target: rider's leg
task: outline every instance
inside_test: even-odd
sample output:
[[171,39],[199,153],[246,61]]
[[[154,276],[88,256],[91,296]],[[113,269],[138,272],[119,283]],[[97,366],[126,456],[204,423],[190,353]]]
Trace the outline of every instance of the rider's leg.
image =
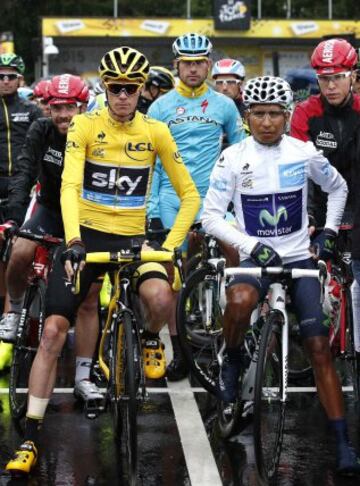
[[145,370],[147,377],[156,379],[164,376],[166,369],[164,346],[161,342],[159,336],[159,332],[163,327],[171,318],[174,312],[174,302],[172,290],[166,278],[150,278],[139,284],[139,293],[143,307],[146,324],[146,331],[144,334],[145,341],[144,346],[144,352]]
[[10,302],[10,312],[4,315],[0,323],[0,339],[10,342],[15,341],[17,328],[23,303],[24,294],[28,283],[28,278],[31,268],[37,243],[19,237],[14,244],[6,272],[7,284]]
[[[343,473],[360,472],[360,463],[354,450],[350,445],[345,415],[343,398],[340,381],[335,369],[331,354],[328,336],[329,328],[325,325],[326,317],[323,313],[320,303],[320,286],[315,279],[300,278],[294,281],[291,297],[299,320],[300,331],[313,368],[315,380],[320,401],[324,408],[336,438],[337,456],[337,471]],[[311,267],[304,262],[306,269]]]

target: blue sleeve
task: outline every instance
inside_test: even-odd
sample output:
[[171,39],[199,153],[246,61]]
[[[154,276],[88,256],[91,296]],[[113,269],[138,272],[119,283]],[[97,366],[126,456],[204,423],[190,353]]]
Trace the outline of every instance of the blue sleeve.
[[157,103],[156,101],[152,103],[147,113],[148,117],[151,118],[153,118],[162,121],[160,116],[160,112],[159,103]]
[[225,120],[224,126],[224,130],[227,137],[228,143],[231,145],[235,143],[239,142],[245,138],[246,138],[246,134],[243,125],[242,119],[236,107],[235,103],[231,100],[228,100],[232,102],[228,104],[227,116]]
[[147,202],[147,217],[149,220],[155,218],[160,218],[159,201],[160,182],[161,176],[161,167],[162,165],[159,158],[157,158],[155,165],[153,174],[151,190],[149,198]]

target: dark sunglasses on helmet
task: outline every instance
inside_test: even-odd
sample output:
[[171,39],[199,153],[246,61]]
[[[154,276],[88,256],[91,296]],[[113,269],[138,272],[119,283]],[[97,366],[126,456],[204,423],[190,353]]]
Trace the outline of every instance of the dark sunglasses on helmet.
[[123,91],[127,97],[133,95],[139,90],[140,86],[139,84],[128,84],[110,83],[106,83],[106,89],[111,93],[115,95],[120,95]]
[[3,81],[4,81],[6,77],[8,80],[9,81],[13,81],[17,79],[18,79],[19,75],[15,73],[0,73],[0,80]]

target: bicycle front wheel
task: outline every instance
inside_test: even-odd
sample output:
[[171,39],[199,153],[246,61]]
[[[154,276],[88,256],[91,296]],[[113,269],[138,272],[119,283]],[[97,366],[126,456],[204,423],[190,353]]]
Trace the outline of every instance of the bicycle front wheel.
[[261,333],[255,384],[254,407],[254,442],[256,466],[259,478],[266,484],[275,476],[280,456],[285,418],[285,403],[282,399],[283,386],[281,340],[281,328],[283,324],[283,315],[277,312],[270,312],[264,323]]
[[26,292],[15,344],[10,372],[9,387],[9,398],[11,414],[13,419],[19,420],[25,416],[27,401],[28,382],[31,369],[40,341],[43,328],[44,318],[45,286],[43,282],[39,282],[38,284],[29,286]]
[[215,393],[217,376],[219,368],[217,354],[221,345],[222,335],[222,313],[219,304],[219,295],[217,277],[215,273],[206,268],[199,268],[191,274],[179,296],[177,310],[177,328],[180,341],[184,354],[192,370],[194,378],[210,393]]
[[140,377],[141,361],[141,357],[137,339],[132,324],[132,316],[125,312],[121,319],[121,323],[115,321],[113,333],[115,346],[113,349],[113,354],[111,366],[111,381],[113,390],[112,405],[112,410],[114,421],[114,426],[115,440],[121,455],[120,460],[124,467],[128,485],[135,486],[137,481],[137,420],[138,402],[137,396]]

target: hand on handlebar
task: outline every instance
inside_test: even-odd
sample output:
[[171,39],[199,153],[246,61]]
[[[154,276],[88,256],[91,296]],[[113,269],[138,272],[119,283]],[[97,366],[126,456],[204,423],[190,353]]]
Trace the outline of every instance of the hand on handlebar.
[[337,233],[329,228],[325,228],[312,242],[312,247],[315,258],[319,260],[324,260],[325,262],[333,258],[335,254]]
[[82,271],[85,265],[86,254],[86,250],[84,245],[81,240],[77,240],[70,243],[67,248],[62,254],[61,258],[63,263],[65,267],[65,271],[70,282],[73,277],[75,272]]

